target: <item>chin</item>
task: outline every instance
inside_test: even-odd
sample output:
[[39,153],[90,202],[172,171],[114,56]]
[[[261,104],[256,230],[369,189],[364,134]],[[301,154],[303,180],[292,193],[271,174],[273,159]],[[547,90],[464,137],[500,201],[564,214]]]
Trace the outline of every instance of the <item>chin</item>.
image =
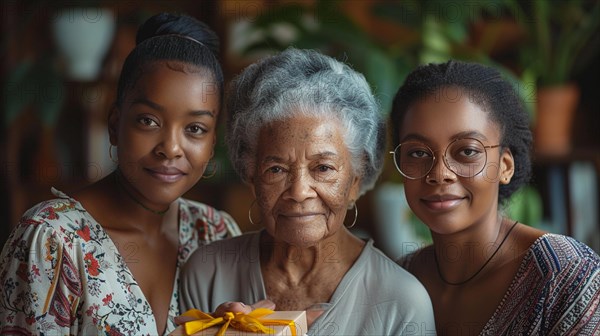
[[434,233],[443,235],[452,234],[464,229],[463,224],[467,222],[458,218],[446,217],[434,218],[436,217],[426,217],[421,220]]
[[281,240],[290,245],[300,248],[308,248],[314,246],[318,244],[325,239],[327,232],[326,228],[318,227],[310,227],[305,226],[297,228],[292,228],[278,227],[275,237],[279,240]]

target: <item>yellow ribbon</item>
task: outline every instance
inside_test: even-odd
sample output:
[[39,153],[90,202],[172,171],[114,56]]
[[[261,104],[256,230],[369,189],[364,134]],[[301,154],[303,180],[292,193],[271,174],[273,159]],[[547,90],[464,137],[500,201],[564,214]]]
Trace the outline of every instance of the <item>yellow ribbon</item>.
[[261,317],[274,313],[271,309],[259,308],[247,314],[228,312],[222,317],[215,317],[196,309],[189,310],[182,315],[195,318],[195,320],[185,322],[185,330],[187,335],[191,335],[195,333],[214,326],[223,325],[214,336],[222,336],[230,325],[237,330],[267,334],[274,334],[274,330],[265,326],[267,325],[290,325],[291,336],[296,336],[295,322],[291,320],[263,319]]

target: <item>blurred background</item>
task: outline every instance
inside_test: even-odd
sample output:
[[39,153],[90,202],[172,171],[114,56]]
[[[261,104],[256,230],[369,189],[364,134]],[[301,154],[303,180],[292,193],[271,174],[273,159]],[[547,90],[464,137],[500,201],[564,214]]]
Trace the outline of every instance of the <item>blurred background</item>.
[[[599,188],[600,158],[600,1],[596,0],[398,1],[370,0],[331,1],[308,0],[100,1],[7,1],[0,2],[2,33],[2,67],[0,71],[2,102],[0,166],[1,194],[0,244],[4,243],[22,213],[39,201],[52,197],[51,186],[68,193],[103,177],[114,168],[110,159],[106,123],[108,110],[114,99],[119,72],[125,58],[134,46],[136,28],[148,17],[162,11],[185,13],[204,21],[216,31],[222,42],[220,57],[227,81],[255,60],[290,46],[317,49],[351,65],[366,76],[381,104],[381,113],[387,116],[395,92],[409,71],[420,64],[445,61],[451,58],[479,62],[497,67],[514,85],[526,103],[535,137],[534,172],[532,184],[515,195],[506,209],[509,215],[527,224],[553,232],[572,235],[600,252]],[[374,237],[377,245],[393,258],[411,252],[429,241],[428,231],[411,213],[404,198],[401,179],[387,156],[383,174],[375,188],[358,201],[359,213],[355,233],[363,237]],[[249,189],[241,183],[229,165],[220,131],[214,162],[215,177],[200,181],[186,196],[228,211],[246,231],[259,229],[248,222],[248,212],[252,199]]]

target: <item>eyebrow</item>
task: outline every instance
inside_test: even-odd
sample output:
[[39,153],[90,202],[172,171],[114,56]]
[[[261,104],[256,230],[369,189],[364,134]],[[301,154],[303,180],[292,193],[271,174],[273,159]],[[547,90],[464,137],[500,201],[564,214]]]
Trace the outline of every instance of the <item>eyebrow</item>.
[[[157,111],[162,112],[164,113],[166,110],[163,106],[152,101],[144,97],[140,97],[132,101],[131,105],[136,105],[138,104],[147,106]],[[212,111],[206,110],[193,110],[188,113],[193,116],[209,116],[213,118],[215,117],[215,115]]]
[[408,134],[401,139],[400,138],[400,143],[404,142],[408,140],[418,140],[422,142],[427,142],[428,139],[425,137],[421,135],[417,134]]
[[[312,160],[317,159],[329,158],[333,157],[337,157],[338,155],[337,153],[330,151],[324,151],[326,152],[322,152],[314,154],[308,157],[308,158]],[[270,155],[265,157],[262,161],[263,164],[268,163],[285,163],[284,159],[278,156],[272,155]]]
[[[477,131],[466,131],[458,133],[452,136],[450,140],[452,141],[453,140],[461,138],[474,138],[480,140],[488,140],[488,138],[483,134]],[[401,139],[400,143],[404,142],[408,140],[417,140],[423,142],[428,142],[429,140],[428,138],[419,134],[414,133],[412,134],[408,134],[404,137]]]

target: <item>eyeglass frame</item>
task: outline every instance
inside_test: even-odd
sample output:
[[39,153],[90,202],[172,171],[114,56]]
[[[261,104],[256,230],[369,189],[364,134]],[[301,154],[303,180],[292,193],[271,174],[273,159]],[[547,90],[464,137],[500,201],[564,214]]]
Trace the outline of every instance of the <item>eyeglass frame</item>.
[[[487,164],[487,149],[497,148],[502,146],[502,144],[492,145],[485,146],[483,142],[475,138],[468,137],[464,137],[455,139],[448,144],[445,149],[442,161],[446,168],[451,171],[458,176],[466,178],[473,177],[477,175],[482,172]],[[468,140],[474,140],[480,143],[483,147],[485,151],[485,162],[482,167],[480,171],[469,176],[465,176],[461,175],[453,170],[448,163],[446,158],[446,154],[448,149],[453,144],[458,141],[467,139]],[[408,179],[415,180],[428,176],[431,171],[434,167],[437,159],[435,152],[431,147],[423,143],[424,146],[428,148],[431,152],[432,156],[432,162],[431,166],[428,171],[419,177],[410,177],[405,174],[398,166],[396,158],[396,150],[401,147],[403,143],[399,143],[393,150],[388,153],[393,155],[392,156],[394,164],[398,172],[403,176]]]

